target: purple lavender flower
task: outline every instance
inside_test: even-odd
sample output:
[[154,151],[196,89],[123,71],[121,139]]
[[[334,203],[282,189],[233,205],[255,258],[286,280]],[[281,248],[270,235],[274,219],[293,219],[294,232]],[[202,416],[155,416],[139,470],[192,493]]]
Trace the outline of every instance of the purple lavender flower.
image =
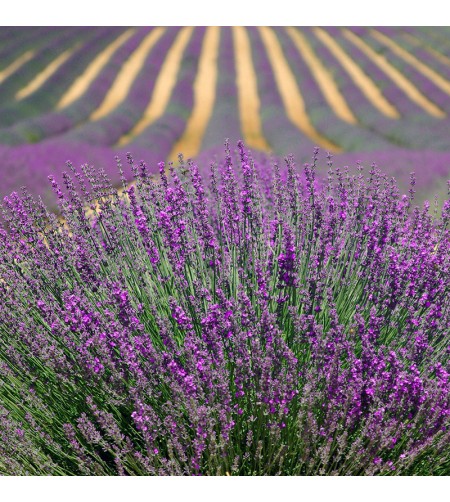
[[450,255],[449,201],[430,210],[429,202],[415,207],[416,177],[412,175],[404,194],[375,164],[365,173],[361,163],[355,171],[335,166],[327,155],[328,177],[319,183],[316,178],[322,163],[318,148],[300,173],[292,156],[270,162],[248,151],[240,140],[234,152],[226,140],[224,157],[206,165],[180,158],[179,168],[159,162],[160,179],[150,176],[147,165],[126,155],[134,183],[129,187],[119,158],[117,163],[124,190],[119,194],[100,167],[67,165],[68,173],[48,179],[60,212],[59,219],[24,189],[5,197],[2,207],[3,228],[0,232],[0,402],[0,470],[3,474],[154,475],[373,475],[450,474],[450,320],[449,289]]

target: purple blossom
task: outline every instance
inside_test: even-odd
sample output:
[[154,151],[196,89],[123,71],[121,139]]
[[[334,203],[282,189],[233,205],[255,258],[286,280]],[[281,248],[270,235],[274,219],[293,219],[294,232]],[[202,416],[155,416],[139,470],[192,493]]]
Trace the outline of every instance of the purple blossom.
[[233,152],[227,140],[223,157],[207,163],[180,160],[180,167],[159,163],[159,180],[150,175],[146,164],[127,155],[127,166],[135,182],[129,187],[119,159],[117,164],[124,191],[119,194],[101,168],[67,166],[61,182],[52,176],[49,182],[61,214],[58,219],[24,189],[5,198],[2,208],[4,227],[0,232],[0,385],[0,470],[6,474],[174,475],[279,474],[303,475],[448,474],[450,434],[449,248],[448,203],[432,209],[429,203],[415,207],[416,177],[403,191],[374,164],[367,170],[336,167],[327,155],[328,178],[317,181],[322,162],[318,149],[300,172],[292,156],[272,162],[248,151],[241,141]]

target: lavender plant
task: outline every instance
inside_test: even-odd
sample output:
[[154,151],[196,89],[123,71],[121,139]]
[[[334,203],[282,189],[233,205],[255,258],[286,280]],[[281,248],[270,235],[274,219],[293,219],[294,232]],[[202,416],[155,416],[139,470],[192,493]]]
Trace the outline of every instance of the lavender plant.
[[186,48],[177,76],[176,84],[173,89],[171,97],[163,114],[154,122],[128,143],[134,147],[146,148],[150,144],[158,145],[158,149],[154,149],[154,152],[166,158],[170,153],[172,147],[177,139],[182,135],[188,121],[194,102],[194,83],[198,69],[202,44],[206,29],[202,27],[196,29]]
[[[95,121],[85,123],[65,134],[67,140],[82,142],[94,145],[111,145],[117,143],[122,136],[130,131],[142,115],[143,111],[150,101],[155,86],[156,78],[148,78],[149,75],[158,75],[170,48],[174,41],[179,28],[175,27],[169,27],[152,49],[136,79],[133,83],[125,100],[106,116]],[[144,33],[149,34],[150,30],[146,28]]]
[[[236,72],[234,54],[234,50],[231,27],[222,27],[220,33],[220,43],[217,66],[221,69],[217,76],[217,85],[216,94],[218,98],[213,109],[212,114],[203,138],[201,150],[206,151],[212,148],[218,148],[226,134],[230,134],[229,142],[236,143],[241,136],[241,130],[240,126],[238,97],[236,91]],[[233,131],[233,137],[230,131]]]
[[338,118],[326,102],[320,89],[309,68],[283,28],[278,28],[276,32],[285,52],[286,57],[295,76],[301,90],[305,103],[305,107],[310,118],[315,127],[328,138],[341,147],[346,151],[354,151],[361,150],[362,144],[366,150],[374,150],[381,151],[388,148],[394,150],[393,145],[373,131],[365,128],[364,124],[349,124]]
[[[55,57],[76,44],[91,39],[96,33],[85,26],[78,28],[70,28],[66,30],[59,30],[50,29],[46,34],[38,33],[34,33],[35,39],[30,41],[29,48],[37,50],[36,56],[23,65],[21,71],[12,73],[2,84],[2,92],[0,96],[0,107],[4,113],[1,118],[0,123],[2,128],[14,122],[14,108],[10,109],[11,102],[15,100],[15,94],[28,84],[34,77],[45,69],[55,58]],[[31,117],[35,111],[32,105],[29,110]],[[45,101],[52,98],[45,95]],[[23,117],[22,113],[19,111],[19,117]],[[59,93],[60,89],[53,91]],[[22,45],[17,44],[19,48]],[[28,101],[29,97],[24,99]],[[31,106],[33,101],[31,98]]]
[[289,120],[285,113],[282,99],[275,80],[275,76],[261,38],[255,26],[248,29],[248,34],[251,46],[253,64],[257,75],[258,95],[261,102],[261,124],[264,135],[268,142],[276,152],[290,152],[294,145],[298,151],[297,156],[303,155],[313,149],[314,143]]
[[[388,81],[385,74],[357,48],[342,36],[340,28],[326,28],[329,33],[339,44],[344,50],[378,86],[387,100],[396,107],[402,117],[396,121],[386,117],[373,107],[348,75],[327,48],[312,35],[310,29],[303,29],[303,33],[322,61],[333,73],[333,75],[361,126],[382,136],[394,146],[410,149],[429,149],[446,151],[448,147],[447,135],[437,130],[430,134],[428,132],[433,119],[425,116],[422,110],[405,95],[399,88]],[[443,126],[442,131],[446,131],[446,119],[440,119],[439,123]]]
[[[141,29],[116,52],[107,66],[100,73],[83,97],[62,110],[41,110],[40,114],[34,117],[29,116],[19,123],[18,111],[12,119],[16,123],[9,128],[0,128],[0,136],[10,144],[21,144],[29,142],[31,137],[33,142],[41,142],[47,138],[58,137],[59,140],[63,134],[75,129],[78,125],[87,120],[89,116],[100,104],[111,85],[117,73],[117,69],[130,55],[136,48],[146,33],[146,29]],[[108,38],[104,33],[100,33],[89,42],[82,50],[82,58],[79,54],[76,61],[82,67],[72,68],[74,61],[69,61],[72,73],[64,69],[64,80],[68,83],[73,82],[75,76],[79,74],[86,65],[110,38],[116,32],[107,30]],[[61,93],[61,89],[67,89],[67,85],[60,79],[52,84],[59,90],[52,95],[53,105],[57,102],[57,95]],[[36,101],[36,96],[32,97]]]
[[226,143],[225,158],[204,169],[180,157],[180,167],[159,163],[160,181],[152,178],[145,163],[126,158],[135,183],[129,186],[117,159],[124,189],[119,195],[102,171],[85,165],[79,170],[69,163],[63,188],[50,176],[63,220],[48,212],[42,202],[31,197],[25,189],[4,199],[3,210],[6,228],[0,234],[0,289],[3,300],[0,309],[0,470],[3,474],[104,475],[341,475],[450,474],[449,392],[450,318],[449,286],[450,200],[441,207],[414,207],[414,176],[409,193],[402,196],[396,184],[374,166],[367,172],[335,168],[328,155],[328,177],[319,188],[315,178],[319,150],[300,175],[291,155],[283,163],[256,161],[240,141],[234,156]]

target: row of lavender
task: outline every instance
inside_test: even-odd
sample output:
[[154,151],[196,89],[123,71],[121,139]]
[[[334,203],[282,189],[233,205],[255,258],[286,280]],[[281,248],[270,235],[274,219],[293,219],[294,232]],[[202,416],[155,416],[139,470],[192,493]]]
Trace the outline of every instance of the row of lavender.
[[[104,97],[118,70],[142,40],[146,30],[139,31],[117,52],[80,100],[60,113],[50,113],[62,93],[105,45],[118,35],[119,30],[107,29],[87,30],[87,37],[81,29],[60,31],[55,29],[39,40],[40,48],[35,56],[19,71],[4,81],[0,88],[1,124],[0,138],[3,143],[34,142],[74,129],[75,137],[89,140],[93,144],[113,144],[118,140],[116,130],[100,139],[94,133],[105,124],[84,124]],[[336,117],[320,90],[310,68],[283,29],[279,28],[276,33],[304,99],[306,111],[317,130],[344,150],[384,149],[392,144],[409,148],[447,149],[446,137],[447,121],[434,120],[399,88],[369,57],[343,36],[339,29],[328,29],[334,40],[361,68],[364,72],[381,90],[384,96],[398,111],[400,121],[387,119],[367,98],[329,49],[309,29],[302,29],[302,34],[330,73],[334,77],[357,120],[353,127]],[[155,78],[174,39],[176,28],[167,31],[151,52],[146,63],[141,70],[125,101],[114,111],[111,122],[118,116],[127,121],[119,127],[120,133],[129,132],[150,100]],[[264,114],[265,106],[274,106],[279,114],[283,116],[283,106],[264,47],[256,29],[249,29],[249,33],[263,114],[269,118],[272,112]],[[37,72],[46,66],[55,54],[61,52],[81,38],[88,39],[40,90],[18,103],[11,103],[14,93]],[[448,95],[412,66],[403,61],[390,50],[382,52],[392,65],[399,69],[411,83],[446,113],[450,110]],[[427,51],[427,42],[423,41],[419,48],[395,37],[395,29],[381,29],[412,54],[417,51],[417,56],[445,79],[450,79],[450,66],[446,66]],[[221,39],[221,52],[218,63],[220,69],[219,76],[225,78],[225,73],[234,74],[233,42],[229,29],[223,28]],[[363,29],[352,30],[378,53],[384,48]],[[185,59],[199,59],[202,45],[200,41],[185,52]],[[37,33],[24,33],[25,42],[20,44],[21,50],[36,43]],[[4,66],[11,62],[11,57],[6,57],[8,50],[17,56],[18,42],[4,49]],[[219,82],[216,101],[218,106],[231,91],[222,89]],[[285,137],[280,141],[275,135],[272,141],[274,150],[280,149]],[[286,130],[294,129],[293,133],[301,139],[303,134],[288,122]],[[27,119],[40,114],[47,115],[30,123]],[[290,121],[284,116],[269,122],[276,125],[281,120]],[[173,93],[174,100],[183,88],[178,88]],[[185,85],[191,85],[194,79],[193,74]],[[200,37],[203,29],[196,29],[196,36]],[[146,130],[139,142],[146,141]],[[221,136],[226,132],[219,129],[216,133]],[[82,123],[81,132],[75,127]],[[177,78],[183,78],[181,69]],[[304,136],[304,144],[308,144],[308,139]]]
[[[392,80],[370,58],[343,36],[340,30],[333,29],[330,34],[341,44],[347,54],[361,66],[365,73],[382,87],[383,94],[391,104],[395,105],[400,115],[399,120],[392,120],[373,110],[366,98],[343,70],[335,65],[335,71],[340,71],[339,77],[347,84],[345,95],[351,104],[351,109],[358,113],[358,118],[364,126],[385,137],[392,143],[405,148],[437,150],[448,150],[448,131],[450,127],[449,121],[447,117],[434,118],[415,102]],[[404,76],[430,101],[434,102],[446,115],[450,109],[449,94],[445,93],[438,87],[410,64],[406,64],[395,54],[384,48],[373,37],[364,37],[365,42],[377,53],[382,54],[387,61],[395,68],[399,69]],[[331,64],[332,55],[323,50],[320,55],[326,62]],[[443,77],[450,78],[450,67],[441,70]],[[434,59],[428,54],[426,61],[429,67],[435,65]],[[361,29],[354,29],[360,36]]]
[[[15,74],[11,75],[0,84],[0,142],[15,148],[2,148],[2,195],[33,179],[35,193],[49,193],[44,178],[38,173],[60,172],[62,164],[67,158],[78,159],[80,149],[84,148],[84,159],[106,167],[111,156],[116,152],[130,149],[140,155],[141,151],[154,167],[159,158],[166,158],[185,129],[194,104],[194,87],[204,40],[205,28],[197,28],[187,45],[168,105],[160,117],[141,132],[123,149],[113,146],[125,135],[131,131],[152,99],[156,79],[180,30],[176,28],[168,28],[153,47],[129,89],[127,96],[109,114],[98,120],[91,120],[92,114],[101,104],[115,80],[120,69],[141,44],[152,29],[139,29],[120,47],[80,98],[65,108],[55,111],[55,105],[63,93],[101,50],[122,33],[124,29],[54,29],[47,30],[32,29],[15,32],[17,38],[7,39],[0,46],[5,68],[22,51],[32,48],[37,54]],[[381,90],[383,95],[399,112],[399,119],[388,118],[370,101],[344,66],[311,29],[301,29],[302,36],[333,78],[356,119],[355,123],[349,123],[337,116],[318,85],[313,72],[284,29],[276,28],[275,33],[305,104],[305,112],[318,134],[344,151],[365,152],[382,151],[384,158],[392,151],[391,161],[398,166],[395,171],[402,186],[410,170],[422,171],[423,187],[435,185],[431,175],[448,172],[448,153],[432,154],[436,150],[448,152],[448,119],[431,117],[402,91],[366,54],[348,40],[339,29],[325,29],[334,40]],[[279,85],[258,28],[251,28],[247,30],[260,103],[261,133],[272,150],[279,154],[295,153],[299,161],[317,142],[290,121],[279,89]],[[203,149],[213,147],[229,135],[234,139],[243,138],[236,87],[236,68],[232,29],[222,27],[217,64],[219,69],[215,101],[210,121],[201,143]],[[448,96],[431,81],[390,51],[384,51],[384,56],[407,77],[408,81],[432,100],[445,114],[448,110]],[[82,40],[73,54],[39,90],[19,102],[14,102],[14,96],[32,76],[43,69],[54,57]],[[408,31],[418,41],[422,51],[416,55],[444,78],[449,78],[449,69],[430,50],[437,51],[445,59],[445,46],[434,41],[428,32],[415,28]],[[417,49],[403,36],[408,30],[379,29],[411,53]],[[376,51],[382,51],[380,45],[367,30],[353,29],[356,34]],[[365,153],[358,158],[373,161],[378,156]],[[409,153],[404,150],[426,150],[426,153]],[[354,156],[343,156],[341,161],[354,160]],[[36,148],[21,146],[37,142]],[[427,163],[427,171],[423,170],[422,159]],[[27,167],[30,157],[33,167]]]

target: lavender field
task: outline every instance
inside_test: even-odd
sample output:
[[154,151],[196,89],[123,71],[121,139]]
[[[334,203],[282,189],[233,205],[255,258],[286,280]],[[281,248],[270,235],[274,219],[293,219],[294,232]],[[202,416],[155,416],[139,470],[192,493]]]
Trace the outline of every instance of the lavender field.
[[49,173],[60,176],[68,159],[76,164],[91,163],[106,170],[114,183],[119,181],[112,159],[129,151],[146,160],[152,173],[160,160],[175,160],[180,151],[188,158],[222,145],[226,137],[234,144],[241,138],[250,149],[282,156],[293,153],[299,163],[309,160],[315,145],[321,149],[318,170],[319,175],[326,175],[326,151],[332,152],[338,165],[354,165],[358,159],[368,166],[374,162],[406,189],[411,171],[415,171],[421,188],[417,196],[421,200],[438,195],[442,202],[445,195],[445,180],[450,177],[450,123],[450,42],[447,28],[323,28],[158,27],[154,28],[4,28],[0,48],[0,195],[5,196],[24,184],[51,204],[51,191],[46,179]]
[[450,475],[450,170],[450,28],[440,27],[182,27],[45,27],[0,29],[0,195],[3,202],[0,238],[0,475],[101,475],[186,475]]

